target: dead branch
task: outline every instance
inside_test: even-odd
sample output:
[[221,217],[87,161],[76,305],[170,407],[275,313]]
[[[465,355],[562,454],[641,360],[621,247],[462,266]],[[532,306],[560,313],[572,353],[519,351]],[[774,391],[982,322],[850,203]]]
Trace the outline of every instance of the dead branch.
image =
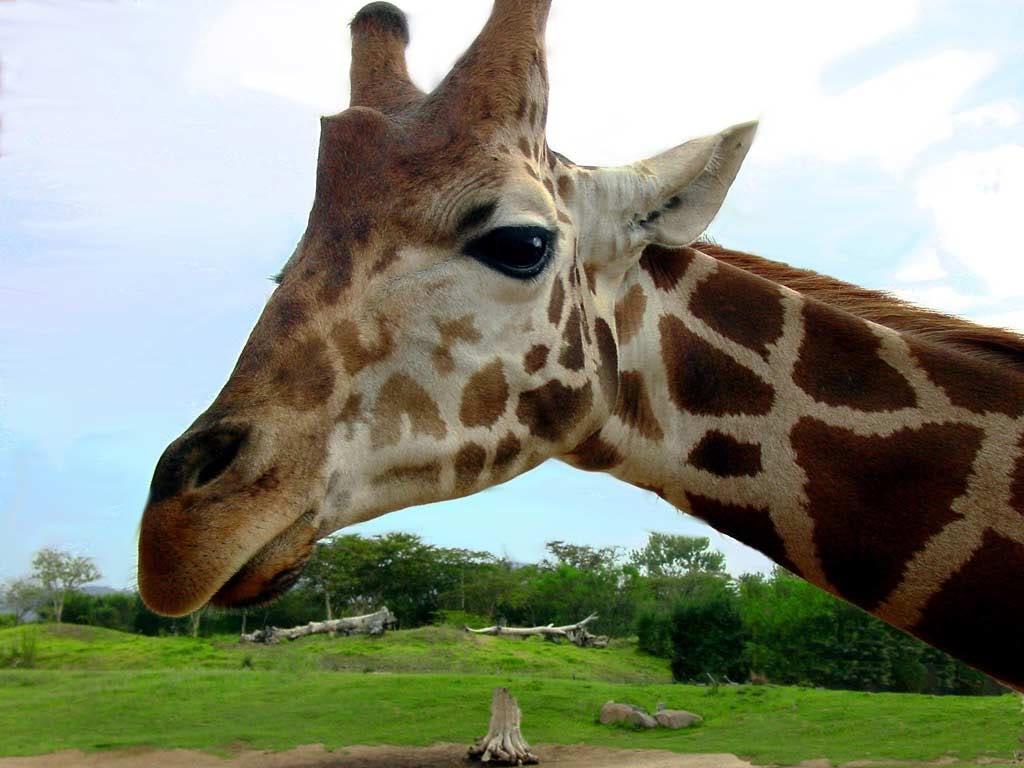
[[476,634],[489,635],[499,635],[515,637],[542,636],[549,640],[557,641],[564,638],[581,647],[605,648],[608,644],[608,637],[591,634],[585,627],[599,617],[595,612],[581,621],[571,625],[555,626],[551,624],[533,627],[518,627],[494,626],[477,629],[464,626],[465,631]]
[[494,690],[491,707],[491,715],[488,732],[469,749],[468,755],[470,759],[496,765],[513,766],[538,764],[539,760],[531,751],[521,732],[521,713],[517,702],[510,694],[507,688],[499,687]]
[[321,633],[332,633],[338,635],[367,634],[373,636],[382,635],[387,628],[395,623],[395,616],[384,606],[377,612],[361,616],[343,618],[318,622],[313,622],[288,629],[283,629],[271,626],[248,634],[242,634],[239,641],[267,644],[275,644],[285,639],[292,640],[309,635]]

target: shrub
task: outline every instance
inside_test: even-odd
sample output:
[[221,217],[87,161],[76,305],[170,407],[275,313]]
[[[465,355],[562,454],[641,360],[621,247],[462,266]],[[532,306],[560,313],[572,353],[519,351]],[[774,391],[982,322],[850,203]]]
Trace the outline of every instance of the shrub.
[[23,630],[17,634],[12,642],[4,648],[0,648],[0,668],[20,668],[25,669],[34,667],[37,653],[37,639],[36,630]]

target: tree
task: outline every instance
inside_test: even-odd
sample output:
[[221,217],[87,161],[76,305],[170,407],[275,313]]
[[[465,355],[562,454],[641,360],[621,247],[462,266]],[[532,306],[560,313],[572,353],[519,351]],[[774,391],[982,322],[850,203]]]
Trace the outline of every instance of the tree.
[[589,546],[570,544],[560,540],[546,542],[545,547],[555,559],[554,563],[549,563],[553,568],[561,564],[567,565],[581,571],[595,571],[606,570],[617,565],[620,554],[620,548],[614,546],[610,547],[594,548]]
[[714,573],[723,573],[725,568],[725,558],[723,554],[710,548],[710,540],[706,537],[697,537],[659,533],[650,533],[647,543],[644,547],[630,553],[630,561],[648,577],[678,577],[697,572]]
[[2,592],[3,601],[14,616],[16,623],[20,623],[27,614],[38,607],[45,599],[45,594],[41,584],[29,578],[10,579]]
[[52,604],[54,618],[59,624],[62,618],[64,603],[67,594],[86,584],[99,579],[101,575],[92,559],[84,556],[75,556],[63,551],[51,548],[45,548],[37,552],[32,562],[33,575],[42,586]]
[[736,591],[729,581],[719,576],[704,574],[692,574],[687,597],[677,602],[672,611],[669,629],[669,638],[672,650],[671,670],[676,681],[726,677],[735,680],[744,680],[748,672],[743,653],[744,649],[745,632]]

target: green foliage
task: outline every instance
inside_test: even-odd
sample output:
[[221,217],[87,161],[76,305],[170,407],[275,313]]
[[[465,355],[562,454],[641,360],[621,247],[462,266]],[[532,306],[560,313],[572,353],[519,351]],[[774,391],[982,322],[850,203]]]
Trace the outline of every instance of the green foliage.
[[99,579],[101,575],[93,560],[88,557],[76,556],[64,551],[51,548],[45,548],[38,551],[32,559],[33,577],[42,587],[50,600],[54,619],[60,624],[66,596],[84,585]]
[[737,594],[729,580],[715,575],[694,573],[689,577],[684,600],[680,599],[672,609],[668,633],[672,651],[671,666],[674,678],[681,681],[727,678],[736,681],[745,681],[748,675],[743,654],[744,646],[744,630]]
[[0,668],[14,668],[29,669],[35,667],[36,663],[38,645],[37,636],[35,629],[21,629],[5,639],[4,645],[0,645]]
[[650,534],[647,542],[643,548],[631,552],[629,560],[647,577],[679,577],[696,572],[723,573],[725,569],[725,555],[710,548],[710,540],[706,537],[696,537],[659,533],[655,532]]

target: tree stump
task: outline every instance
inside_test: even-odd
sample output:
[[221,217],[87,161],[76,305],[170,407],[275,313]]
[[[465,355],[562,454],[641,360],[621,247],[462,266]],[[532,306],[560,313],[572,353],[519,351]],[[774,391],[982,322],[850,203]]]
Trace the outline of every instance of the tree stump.
[[470,759],[502,766],[536,765],[540,760],[530,751],[530,747],[523,737],[520,729],[521,713],[516,701],[510,694],[507,688],[499,687],[494,690],[489,728],[487,734],[470,747],[468,755]]

